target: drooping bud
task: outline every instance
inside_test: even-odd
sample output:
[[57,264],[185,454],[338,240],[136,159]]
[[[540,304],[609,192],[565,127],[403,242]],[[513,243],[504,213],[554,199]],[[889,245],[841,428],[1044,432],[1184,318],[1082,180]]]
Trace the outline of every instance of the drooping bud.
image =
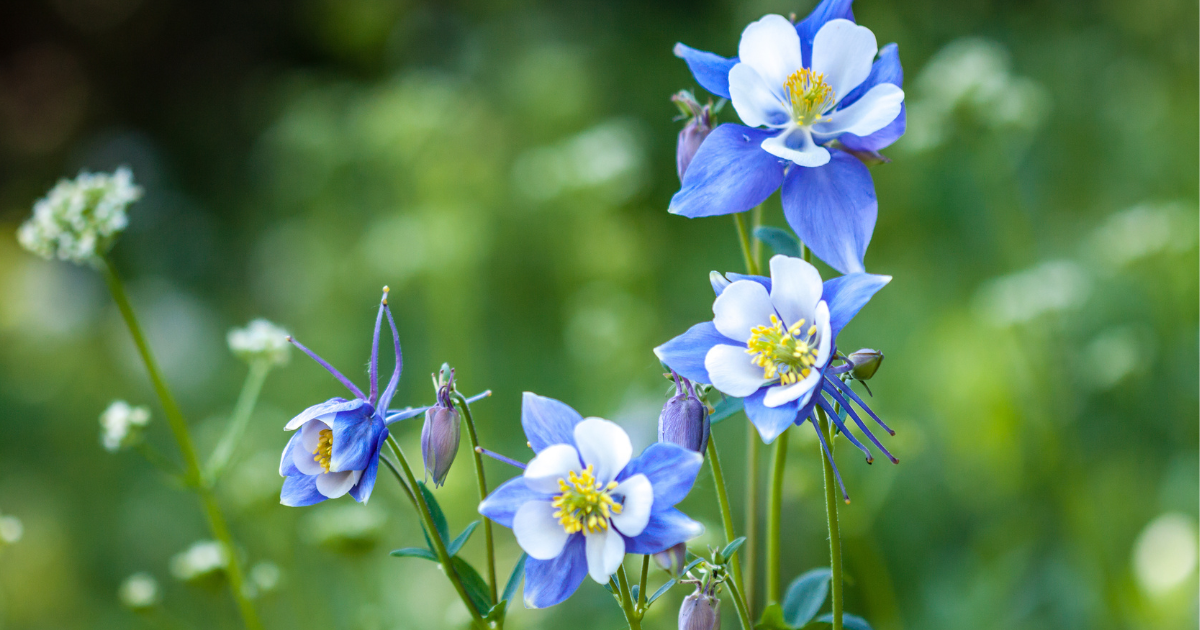
[[665,404],[659,418],[659,442],[669,442],[697,452],[704,453],[709,439],[710,425],[708,408],[696,393],[693,384],[685,378],[675,374],[676,392]]
[[698,587],[696,591],[685,598],[680,609],[678,621],[678,630],[719,630],[720,626],[719,599]]
[[653,554],[653,558],[660,568],[664,569],[673,576],[678,577],[686,565],[686,553],[687,549],[686,544],[681,542],[661,552]]
[[864,381],[868,380],[874,376],[881,364],[884,357],[883,353],[877,350],[869,349],[861,349],[850,354],[847,358],[849,363],[853,366],[851,372],[854,378],[860,381]]
[[687,119],[686,127],[679,133],[677,145],[677,171],[681,181],[695,154],[714,126],[714,119],[711,103],[702,106],[690,91],[683,90],[670,97]]
[[427,477],[431,476],[436,488],[443,484],[459,448],[461,428],[458,411],[454,408],[451,393],[453,389],[454,369],[443,369],[437,379],[437,403],[427,410],[421,436],[422,454]]

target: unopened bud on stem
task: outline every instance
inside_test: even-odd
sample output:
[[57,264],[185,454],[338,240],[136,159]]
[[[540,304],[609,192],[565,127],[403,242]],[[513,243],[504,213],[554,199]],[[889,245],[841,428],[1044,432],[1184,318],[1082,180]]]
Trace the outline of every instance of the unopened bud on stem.
[[461,429],[458,411],[454,408],[451,396],[453,389],[454,369],[444,370],[437,380],[437,403],[427,410],[421,436],[422,454],[426,475],[431,476],[436,488],[443,484],[456,455],[460,443]]
[[672,443],[697,452],[704,453],[709,439],[710,423],[708,409],[696,393],[693,384],[685,378],[675,373],[676,387],[676,395],[670,398],[664,406],[659,419],[659,441]]
[[881,364],[884,357],[883,353],[877,350],[869,349],[861,349],[850,354],[847,358],[848,362],[853,366],[851,372],[854,378],[861,381],[866,381],[874,376]]
[[678,630],[720,630],[719,599],[698,587],[696,591],[685,598],[680,609],[678,621]]
[[670,97],[687,119],[684,129],[679,133],[677,147],[677,167],[678,175],[681,181],[694,156],[705,139],[714,128],[714,118],[711,103],[702,105],[698,102],[690,91],[683,90]]

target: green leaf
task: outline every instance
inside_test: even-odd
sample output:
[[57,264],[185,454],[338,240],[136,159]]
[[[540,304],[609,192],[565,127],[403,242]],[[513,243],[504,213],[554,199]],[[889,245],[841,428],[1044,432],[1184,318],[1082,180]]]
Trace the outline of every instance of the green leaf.
[[754,237],[771,247],[775,254],[797,257],[801,257],[800,243],[791,232],[778,228],[765,226],[754,229]]
[[508,600],[502,600],[491,608],[485,618],[489,622],[499,621],[505,617],[508,603]]
[[502,601],[508,601],[513,598],[524,577],[524,568],[528,555],[523,553],[518,560],[511,573],[502,595]]
[[468,525],[458,537],[456,538],[448,545],[447,550],[448,554],[452,556],[456,555],[469,538],[481,521],[477,520]]
[[827,596],[831,577],[831,569],[826,567],[811,570],[798,577],[789,585],[784,597],[782,606],[783,614],[789,626],[799,628],[809,623],[822,607]]
[[398,549],[390,552],[390,555],[396,557],[413,557],[426,559],[435,562],[439,562],[438,557],[431,550],[424,548],[420,548],[413,547]]
[[488,587],[486,583],[476,570],[462,558],[456,556],[452,558],[453,566],[470,600],[480,615],[487,615],[492,606]]
[[781,606],[777,602],[767,607],[763,612],[759,622],[755,624],[755,630],[792,630],[784,620]]
[[639,600],[638,596],[640,591],[640,585],[636,584],[631,586],[631,597],[632,601],[636,604]]
[[726,397],[715,406],[714,411],[710,416],[710,424],[715,424],[743,410],[743,400],[740,398]]
[[725,561],[729,561],[734,553],[745,543],[746,537],[742,536],[730,542],[724,547],[720,553],[720,557],[724,557]]
[[[647,601],[647,606],[652,603],[663,595],[678,582],[678,578],[672,578],[651,594]],[[704,560],[697,558],[682,569],[679,576],[684,576],[692,569]]]
[[449,532],[446,519],[436,499],[426,486],[424,482],[418,481],[417,484],[421,492],[428,507],[438,534],[444,544],[449,541]]
[[[844,612],[843,617],[843,627],[849,630],[873,630],[868,622],[861,617]],[[832,614],[825,614],[818,618],[817,621],[832,624],[833,620]]]

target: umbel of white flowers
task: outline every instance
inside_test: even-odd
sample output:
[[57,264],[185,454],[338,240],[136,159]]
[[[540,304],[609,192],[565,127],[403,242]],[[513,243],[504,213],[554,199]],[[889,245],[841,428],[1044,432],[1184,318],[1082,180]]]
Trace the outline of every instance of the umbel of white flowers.
[[101,415],[99,420],[101,427],[101,441],[104,448],[110,452],[116,452],[135,443],[140,436],[142,429],[150,422],[150,413],[148,408],[143,406],[133,407],[123,400],[116,400],[111,403]]
[[263,360],[272,366],[283,366],[289,361],[291,345],[287,341],[289,332],[267,320],[259,318],[252,321],[244,328],[236,328],[229,331],[227,339],[230,350],[237,356],[248,363],[253,363]]
[[35,203],[32,216],[17,231],[18,240],[24,248],[46,259],[56,258],[79,264],[89,263],[107,252],[128,223],[126,212],[128,205],[142,197],[143,190],[134,184],[131,170],[121,166],[113,174],[81,172],[74,180],[61,179],[46,196]]

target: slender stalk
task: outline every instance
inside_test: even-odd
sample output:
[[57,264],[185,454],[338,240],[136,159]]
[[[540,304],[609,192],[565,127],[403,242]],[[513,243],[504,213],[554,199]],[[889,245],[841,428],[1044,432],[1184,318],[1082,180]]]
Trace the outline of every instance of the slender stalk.
[[214,484],[230,461],[237,445],[244,433],[257,402],[260,393],[271,366],[267,360],[259,359],[252,363],[224,433],[208,459],[205,471],[207,479]]
[[412,490],[408,486],[395,464],[387,457],[381,455],[381,460],[391,472],[406,496],[410,501],[415,509],[418,509],[415,497]]
[[747,604],[753,613],[754,607],[757,570],[757,535],[759,527],[759,479],[758,462],[760,455],[761,445],[759,433],[753,423],[747,421],[747,460],[745,494],[745,533],[747,540],[741,551],[744,558],[744,592]]
[[635,608],[628,579],[623,564],[618,570],[617,574],[619,589],[622,601],[622,608],[629,626],[630,630],[641,630],[641,625],[640,618]]
[[[464,397],[455,391],[454,396],[462,410],[471,442],[480,501],[484,501],[488,495],[487,486],[481,453],[479,451],[480,444],[469,405]],[[497,603],[498,599],[494,543],[492,521],[484,516],[483,521],[486,547],[487,565],[488,571],[487,575],[492,601]]]
[[780,571],[781,551],[781,516],[783,479],[786,463],[789,431],[784,430],[777,439],[775,443],[770,492],[768,502],[766,562],[766,597],[768,605],[781,601]]
[[389,435],[387,442],[394,456],[400,464],[404,476],[413,494],[418,511],[441,564],[445,574],[451,581],[471,616],[476,626],[482,630],[487,628],[486,622],[480,613],[475,608],[463,585],[459,576],[455,570],[450,556],[433,520],[432,514],[423,494],[418,488],[416,479],[401,449],[393,437]]
[[647,581],[650,559],[650,555],[643,555],[637,609],[643,615],[647,607],[646,598]]
[[742,594],[735,581],[726,581],[726,583],[730,590],[734,604],[736,610],[743,630],[752,630],[754,629],[747,603]]
[[[714,437],[710,434],[708,446],[708,457],[714,480],[719,508],[721,512],[725,536],[725,545],[733,541],[736,536],[727,490]],[[732,568],[733,579],[740,585],[742,584],[742,573],[739,556],[738,560],[730,560],[729,564]]]
[[760,273],[758,264],[754,256],[753,249],[751,242],[751,236],[745,224],[744,213],[738,213],[733,215],[745,264],[747,269],[747,274],[756,275]]
[[[832,465],[821,449],[819,453],[824,469],[825,496],[830,545],[832,578],[831,582],[833,630],[842,630],[843,612],[843,579],[841,539],[837,511],[838,493]],[[830,423],[823,410],[818,407],[819,428],[828,443],[831,455],[833,452],[832,432],[830,428]]]
[[225,549],[228,557],[227,573],[232,594],[236,602],[244,624],[248,630],[261,630],[262,626],[253,605],[246,592],[244,577],[236,549],[226,522],[210,486],[206,481],[201,469],[198,456],[185,419],[171,393],[155,360],[118,275],[110,260],[102,257],[100,267],[110,291],[128,328],[162,406],[169,426],[175,438],[184,461],[186,482],[200,495],[211,533]]

